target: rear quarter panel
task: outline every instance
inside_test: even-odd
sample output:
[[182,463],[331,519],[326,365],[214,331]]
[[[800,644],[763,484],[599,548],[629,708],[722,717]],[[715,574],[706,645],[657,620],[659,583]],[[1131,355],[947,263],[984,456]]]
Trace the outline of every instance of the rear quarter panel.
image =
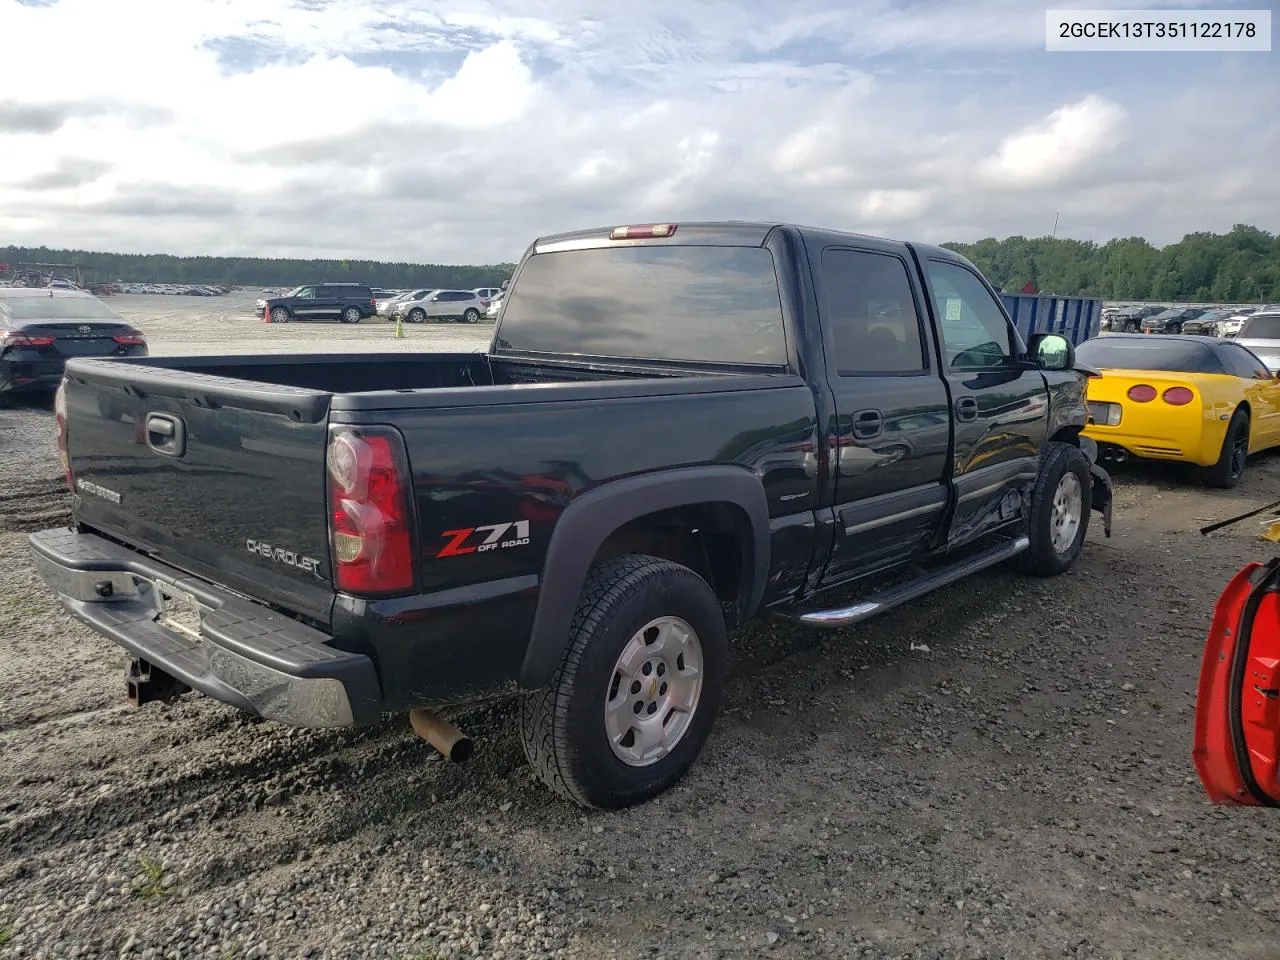
[[[771,388],[690,394],[673,385],[671,395],[410,409],[333,415],[353,421],[394,423],[405,436],[414,480],[423,588],[422,596],[364,606],[339,598],[334,611],[334,630],[376,649],[389,707],[468,700],[511,690],[524,659],[539,595],[539,583],[553,527],[573,498],[608,481],[677,467],[723,463],[739,464],[759,476],[768,500],[774,553],[794,557],[794,564],[775,565],[765,598],[803,583],[812,539],[812,512],[818,488],[818,426],[812,394],[798,377],[784,376]],[[484,531],[460,539],[458,531],[508,525],[493,549],[460,552],[457,547],[485,541]]]

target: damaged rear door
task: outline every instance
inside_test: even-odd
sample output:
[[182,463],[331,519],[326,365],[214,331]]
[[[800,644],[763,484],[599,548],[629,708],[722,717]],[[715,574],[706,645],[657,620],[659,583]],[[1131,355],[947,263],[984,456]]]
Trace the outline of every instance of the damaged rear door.
[[1250,806],[1280,806],[1280,573],[1280,557],[1265,564],[1251,563],[1239,571],[1219,597],[1203,656],[1197,696],[1193,758],[1202,784],[1213,803]]

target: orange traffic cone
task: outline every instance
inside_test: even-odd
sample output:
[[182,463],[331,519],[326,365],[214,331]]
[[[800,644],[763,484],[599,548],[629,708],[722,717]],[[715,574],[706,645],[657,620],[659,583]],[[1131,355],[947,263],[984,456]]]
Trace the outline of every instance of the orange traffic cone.
[[271,314],[269,305],[264,305],[263,316],[263,322],[268,324],[272,322],[271,318]]

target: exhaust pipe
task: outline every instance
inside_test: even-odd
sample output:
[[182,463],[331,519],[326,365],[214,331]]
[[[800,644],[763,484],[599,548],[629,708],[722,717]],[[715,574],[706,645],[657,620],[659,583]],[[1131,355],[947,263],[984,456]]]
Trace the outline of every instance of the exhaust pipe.
[[430,711],[423,709],[412,709],[409,714],[411,727],[417,735],[426,741],[440,753],[445,759],[458,764],[464,763],[471,755],[474,748],[473,741],[462,732],[459,728]]

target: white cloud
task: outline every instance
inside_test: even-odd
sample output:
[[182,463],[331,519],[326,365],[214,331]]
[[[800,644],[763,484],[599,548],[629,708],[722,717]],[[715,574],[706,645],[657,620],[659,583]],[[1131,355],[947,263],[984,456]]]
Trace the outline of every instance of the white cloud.
[[1061,183],[1084,170],[1098,156],[1119,146],[1127,118],[1126,111],[1119,105],[1098,95],[1090,95],[1079,101],[1059,107],[1046,118],[1011,134],[1002,140],[995,154],[981,164],[980,173],[985,181],[994,187],[1041,188]]
[[[936,241],[1049,230],[1055,209],[1064,214],[1060,233],[1097,238],[1137,233],[1164,243],[1194,229],[1226,229],[1236,220],[1280,227],[1280,189],[1270,171],[1280,147],[1280,126],[1271,118],[1280,87],[1266,55],[1131,58],[1043,53],[1044,8],[1019,0],[653,0],[623,8],[608,0],[134,0],[64,0],[44,6],[0,0],[0,243],[179,253],[360,256],[445,263],[514,259],[537,233],[631,220],[779,218]],[[1157,0],[1089,1],[1076,6],[1155,7]]]

